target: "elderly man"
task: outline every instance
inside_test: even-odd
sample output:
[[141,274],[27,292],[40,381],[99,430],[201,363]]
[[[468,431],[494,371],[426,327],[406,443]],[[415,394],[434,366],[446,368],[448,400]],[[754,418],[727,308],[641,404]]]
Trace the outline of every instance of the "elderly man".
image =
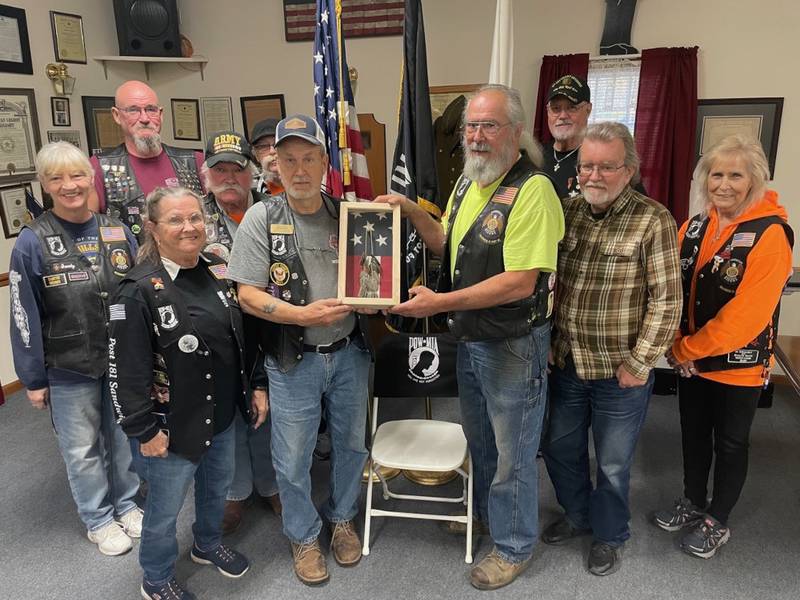
[[292,545],[295,575],[306,585],[320,584],[330,577],[318,539],[322,523],[311,497],[310,467],[321,416],[321,398],[325,398],[325,411],[332,442],[330,497],[321,510],[332,528],[332,549],[335,560],[342,566],[354,566],[361,558],[361,543],[353,525],[360,488],[361,474],[367,455],[364,444],[370,356],[352,308],[336,300],[338,276],[338,201],[320,191],[328,163],[324,134],[314,119],[304,115],[294,115],[279,122],[276,131],[278,167],[286,192],[255,204],[246,214],[238,230],[229,265],[228,277],[239,283],[239,300],[245,311],[261,318],[261,344],[267,354],[272,426],[272,453],[283,509],[283,528]]
[[478,589],[495,589],[511,583],[529,564],[538,529],[538,479],[536,459],[547,391],[546,367],[558,243],[565,231],[560,203],[548,178],[537,171],[538,151],[525,131],[524,111],[517,91],[506,86],[492,85],[482,87],[468,103],[464,115],[465,166],[450,199],[441,225],[412,201],[396,196],[376,198],[400,205],[432,252],[442,255],[442,274],[437,293],[423,286],[409,289],[410,300],[391,309],[393,313],[420,318],[446,311],[451,332],[458,338],[457,374],[463,426],[474,464],[477,531],[490,532],[495,548],[471,570],[470,581]]
[[[545,543],[558,544],[585,533],[594,536],[588,561],[591,574],[607,575],[619,570],[623,545],[630,536],[628,494],[631,465],[636,443],[645,418],[654,379],[653,367],[672,342],[681,312],[681,285],[675,223],[667,208],[633,190],[630,184],[638,175],[639,161],[632,136],[623,124],[607,122],[589,126],[580,149],[577,169],[582,195],[565,200],[564,211],[567,234],[561,244],[558,267],[559,277],[553,333],[553,364],[550,379],[550,424],[543,448],[546,465],[564,515],[545,529],[542,538]],[[597,466],[596,485],[591,485],[587,430],[592,428]]]
[[278,120],[273,118],[267,118],[254,125],[251,136],[251,144],[254,157],[261,168],[261,172],[254,184],[256,190],[268,196],[276,195],[284,191],[277,166],[277,152],[275,146],[275,133]]
[[[223,131],[215,134],[208,139],[205,156],[206,160],[201,171],[208,194],[204,198],[207,223],[208,244],[206,249],[228,261],[238,226],[247,210],[254,202],[265,200],[265,196],[254,189],[249,188],[255,168],[250,146],[242,134],[234,131]],[[270,450],[270,418],[260,427],[249,427],[242,418],[235,418],[236,448],[233,480],[226,499],[222,530],[224,534],[233,533],[241,523],[246,504],[254,488],[262,503],[270,507],[279,516],[282,510]],[[252,337],[253,317],[245,315],[245,323],[248,342]],[[254,386],[253,393],[266,396],[266,376],[261,386],[261,381]]]
[[143,241],[143,223],[144,201],[147,194],[157,187],[186,187],[202,195],[201,183],[198,176],[203,160],[202,152],[168,146],[162,143],[160,135],[163,113],[156,94],[149,86],[139,81],[127,81],[115,91],[115,105],[111,110],[112,116],[123,132],[124,144],[90,159],[96,174],[95,181],[96,198],[90,199],[90,207],[93,211],[107,213],[125,223],[137,237],[139,243]]

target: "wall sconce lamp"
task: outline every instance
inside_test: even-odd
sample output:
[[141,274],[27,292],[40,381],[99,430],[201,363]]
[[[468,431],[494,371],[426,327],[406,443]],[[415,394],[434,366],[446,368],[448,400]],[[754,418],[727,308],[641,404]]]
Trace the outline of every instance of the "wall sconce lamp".
[[67,65],[63,63],[51,63],[46,65],[46,75],[52,82],[56,95],[72,95],[75,84],[75,78],[69,75]]

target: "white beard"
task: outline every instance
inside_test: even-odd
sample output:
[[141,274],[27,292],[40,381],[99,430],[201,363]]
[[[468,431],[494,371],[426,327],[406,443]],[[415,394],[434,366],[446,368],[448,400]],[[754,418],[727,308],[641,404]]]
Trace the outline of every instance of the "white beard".
[[488,145],[479,143],[467,144],[464,140],[463,144],[465,156],[465,161],[463,173],[466,178],[476,182],[483,186],[495,181],[507,171],[519,152],[519,149],[509,148],[503,149],[500,154],[490,157],[485,157],[475,153],[476,150],[485,150],[489,148]]
[[133,135],[133,140],[138,152],[146,156],[156,156],[161,153],[162,147],[161,139],[159,133],[153,131],[153,134],[149,136],[145,136]]

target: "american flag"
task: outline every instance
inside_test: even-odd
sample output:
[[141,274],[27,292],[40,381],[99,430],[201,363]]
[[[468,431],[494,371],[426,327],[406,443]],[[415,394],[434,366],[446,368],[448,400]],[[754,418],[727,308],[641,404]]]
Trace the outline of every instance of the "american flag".
[[[375,212],[370,211],[360,212],[351,212],[348,230],[347,249],[348,262],[346,270],[345,296],[350,297],[369,297],[392,298],[392,248],[391,213]],[[374,284],[379,278],[379,286]],[[371,295],[367,290],[373,290]],[[376,263],[380,267],[375,269]],[[373,281],[370,276],[376,277]]]
[[[314,79],[314,97],[317,121],[325,133],[329,158],[327,187],[331,195],[351,201],[371,201],[373,197],[349,76],[343,37],[340,53],[336,19],[336,4],[342,0],[317,0],[316,29],[313,59]],[[344,103],[346,116],[346,148],[339,148],[340,114],[336,107]],[[343,165],[346,161],[350,166],[350,182],[346,186],[343,182]],[[340,80],[343,85],[343,98],[341,94]]]
[[[404,0],[342,0],[342,23],[343,33],[347,38],[395,35],[403,34]],[[315,2],[311,0],[283,0],[285,25],[285,41],[301,41],[314,39],[316,21],[315,16]]]

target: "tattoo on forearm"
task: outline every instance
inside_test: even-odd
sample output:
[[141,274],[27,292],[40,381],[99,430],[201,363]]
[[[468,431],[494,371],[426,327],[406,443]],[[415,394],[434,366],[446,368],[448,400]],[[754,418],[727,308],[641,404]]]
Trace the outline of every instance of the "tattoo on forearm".
[[273,313],[277,307],[277,303],[273,301],[266,303],[262,309],[264,313],[269,314]]

